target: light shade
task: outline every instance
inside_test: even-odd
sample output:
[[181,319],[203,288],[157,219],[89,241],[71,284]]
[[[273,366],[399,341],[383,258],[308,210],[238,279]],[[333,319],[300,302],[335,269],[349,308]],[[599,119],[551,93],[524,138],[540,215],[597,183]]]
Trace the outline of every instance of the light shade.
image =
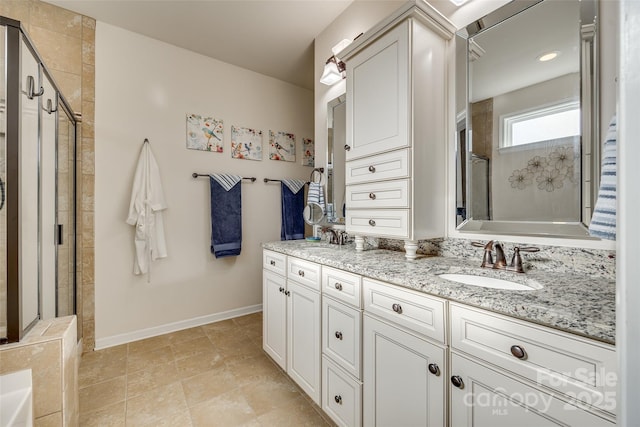
[[335,56],[331,56],[327,61],[325,65],[323,73],[320,79],[320,82],[326,85],[332,85],[338,82],[344,78],[343,73],[344,69],[344,63],[336,60]]
[[467,2],[469,0],[450,0],[450,2],[454,4],[454,5],[459,7],[460,6]]

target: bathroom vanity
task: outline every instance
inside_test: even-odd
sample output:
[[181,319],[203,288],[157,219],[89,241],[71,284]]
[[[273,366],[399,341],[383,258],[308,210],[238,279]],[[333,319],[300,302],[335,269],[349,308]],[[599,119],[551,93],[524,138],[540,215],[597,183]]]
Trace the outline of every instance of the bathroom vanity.
[[[526,274],[480,269],[478,259],[423,256],[408,264],[403,253],[380,249],[357,253],[353,247],[296,241],[264,244],[264,348],[339,426],[379,425],[434,426],[564,425],[591,426],[615,425],[616,385],[615,324],[615,280],[569,272],[530,271]],[[505,279],[533,286],[531,291],[515,291],[460,284],[438,277],[449,272]]]

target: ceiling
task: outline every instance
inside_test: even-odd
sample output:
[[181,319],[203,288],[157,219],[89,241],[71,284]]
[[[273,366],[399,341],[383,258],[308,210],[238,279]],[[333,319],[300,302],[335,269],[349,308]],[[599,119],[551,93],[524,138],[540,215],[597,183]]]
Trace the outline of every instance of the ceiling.
[[244,68],[313,90],[314,40],[332,21],[346,9],[353,0],[156,0],[46,0],[47,2],[122,28]]

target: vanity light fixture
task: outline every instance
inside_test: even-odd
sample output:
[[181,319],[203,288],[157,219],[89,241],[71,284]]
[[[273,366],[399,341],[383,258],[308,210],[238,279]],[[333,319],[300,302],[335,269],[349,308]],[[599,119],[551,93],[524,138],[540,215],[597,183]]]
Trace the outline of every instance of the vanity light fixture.
[[336,83],[345,78],[344,72],[345,70],[345,66],[344,62],[340,61],[333,54],[326,62],[323,73],[320,79],[320,82],[326,85],[330,86]]
[[470,0],[450,0],[454,5],[458,7],[463,5],[464,4]]
[[353,42],[348,39],[344,39],[331,48],[333,54],[326,62],[323,73],[320,79],[320,82],[326,85],[330,86],[345,78],[346,77],[344,72],[346,68],[344,62],[339,60],[336,55]]
[[545,53],[537,57],[538,61],[543,62],[547,62],[552,60],[559,56],[560,52],[556,51],[552,51],[552,52]]

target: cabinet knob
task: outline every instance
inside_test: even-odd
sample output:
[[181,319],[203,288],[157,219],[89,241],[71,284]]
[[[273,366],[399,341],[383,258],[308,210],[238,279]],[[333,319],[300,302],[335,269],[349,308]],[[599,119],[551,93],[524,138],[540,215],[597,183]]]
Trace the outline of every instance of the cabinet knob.
[[513,356],[519,359],[526,359],[527,355],[523,347],[516,345],[512,345],[514,346],[511,346],[510,350]]
[[284,292],[284,288],[282,287],[280,287],[279,290],[279,292],[283,293]]
[[299,270],[298,272],[299,276],[304,277],[305,274],[303,270]]
[[376,169],[373,165],[372,165],[368,167],[369,172],[374,173],[375,173]]
[[436,364],[433,363],[428,365],[428,369],[430,373],[434,374],[435,376],[439,376],[440,374],[440,370],[437,364]]
[[346,151],[350,151],[351,147],[350,146],[345,144],[344,147],[344,148]]
[[284,292],[286,296],[290,296],[290,291],[286,291]]
[[376,224],[375,220],[371,219],[369,221],[369,225],[373,226],[377,225]]
[[371,200],[375,200],[376,198],[376,197],[375,193],[369,193],[369,197]]
[[392,310],[397,313],[400,314],[402,314],[402,308],[400,304],[394,303],[392,306]]
[[335,333],[335,337],[340,340],[344,339],[343,338],[343,336],[341,332],[337,331]]
[[459,376],[452,376],[451,379],[452,384],[456,387],[460,389],[463,389],[464,387],[464,383],[461,377]]
[[337,282],[334,285],[335,289],[339,291],[342,291],[343,287],[341,283]]
[[342,405],[342,397],[340,395],[336,395],[335,397],[334,395],[334,399],[336,403]]
[[271,260],[270,263],[271,266],[275,266],[276,264],[277,263],[273,260]]

